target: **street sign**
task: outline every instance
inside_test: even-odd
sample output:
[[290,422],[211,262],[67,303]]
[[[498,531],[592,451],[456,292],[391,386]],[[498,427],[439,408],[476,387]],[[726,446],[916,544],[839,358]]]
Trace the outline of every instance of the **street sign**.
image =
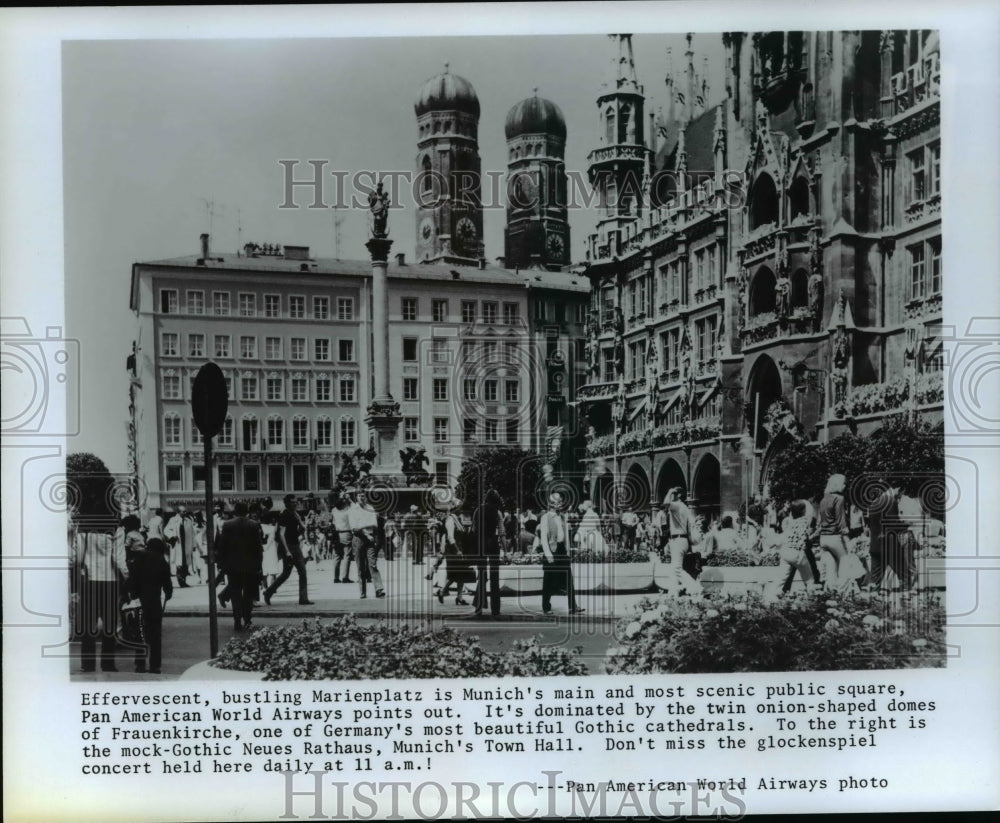
[[195,422],[202,435],[207,439],[215,436],[223,427],[228,409],[228,393],[225,378],[220,368],[215,363],[207,362],[198,372],[192,388],[192,409]]

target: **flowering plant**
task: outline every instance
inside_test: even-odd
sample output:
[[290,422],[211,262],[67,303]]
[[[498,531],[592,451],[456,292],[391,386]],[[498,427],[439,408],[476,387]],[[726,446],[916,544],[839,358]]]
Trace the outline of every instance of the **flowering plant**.
[[604,668],[609,674],[690,673],[764,671],[809,671],[855,669],[884,669],[944,666],[944,610],[936,593],[890,596],[804,591],[774,599],[751,593],[738,598],[717,597],[694,599],[669,597],[645,598],[617,626],[618,645],[608,650]]

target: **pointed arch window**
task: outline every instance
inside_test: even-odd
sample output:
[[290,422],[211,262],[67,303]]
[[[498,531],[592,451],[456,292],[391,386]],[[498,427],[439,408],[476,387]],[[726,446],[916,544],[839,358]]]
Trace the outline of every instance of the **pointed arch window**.
[[606,110],[605,114],[606,126],[606,137],[608,145],[612,145],[616,143],[617,132],[616,127],[616,118],[614,108],[609,106]]

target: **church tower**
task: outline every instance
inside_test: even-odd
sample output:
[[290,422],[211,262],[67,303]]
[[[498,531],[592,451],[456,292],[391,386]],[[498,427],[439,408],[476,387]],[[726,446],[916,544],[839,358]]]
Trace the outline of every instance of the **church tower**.
[[443,73],[429,79],[421,89],[414,107],[418,127],[416,232],[416,257],[419,262],[441,262],[459,265],[477,265],[484,254],[481,185],[481,162],[478,149],[478,127],[481,106],[472,85],[465,79],[449,72],[447,63]]
[[505,265],[510,268],[532,268],[556,270],[569,263],[569,226],[567,216],[567,182],[564,159],[566,136],[565,121],[559,106],[541,97],[536,94],[515,104],[507,114],[505,129],[508,152],[508,189],[507,222],[505,230]]
[[643,183],[649,151],[644,138],[644,90],[637,80],[630,34],[612,35],[617,41],[617,59],[613,67],[613,79],[598,98],[597,103],[602,132],[601,145],[588,155],[588,176],[598,195],[597,245],[598,257],[617,253],[619,243],[626,236],[626,228],[642,216],[644,196]]

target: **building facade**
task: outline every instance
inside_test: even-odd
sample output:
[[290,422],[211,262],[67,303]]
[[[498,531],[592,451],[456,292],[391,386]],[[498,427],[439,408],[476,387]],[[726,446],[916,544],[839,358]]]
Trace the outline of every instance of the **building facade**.
[[[669,107],[645,142],[653,167],[640,186],[647,208],[638,210],[631,197],[612,199],[588,244],[592,293],[586,347],[592,370],[581,395],[589,424],[588,459],[593,491],[603,503],[645,506],[674,486],[684,486],[693,505],[708,514],[738,509],[751,495],[766,492],[771,458],[795,439],[823,441],[846,431],[873,434],[887,415],[905,412],[939,423],[942,409],[941,315],[940,130],[939,50],[937,33],[928,31],[774,32],[724,35],[726,91],[713,105],[705,77],[696,77],[690,36],[683,77],[667,76]],[[620,134],[621,106],[604,93],[606,135]],[[608,152],[622,154],[623,147],[603,147],[591,154],[594,175]],[[629,61],[622,61],[621,87],[636,85]],[[624,482],[612,485],[612,468]]]

